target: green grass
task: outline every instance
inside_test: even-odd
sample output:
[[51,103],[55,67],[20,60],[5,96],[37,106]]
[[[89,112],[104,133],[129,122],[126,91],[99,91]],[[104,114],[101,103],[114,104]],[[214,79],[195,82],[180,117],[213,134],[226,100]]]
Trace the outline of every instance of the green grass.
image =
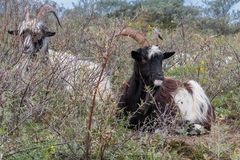
[[[130,38],[114,40],[109,63],[106,70],[110,72],[114,100],[109,100],[98,101],[94,107],[92,127],[90,131],[86,130],[88,109],[91,104],[92,96],[92,88],[88,74],[84,74],[78,79],[80,83],[76,87],[73,95],[63,90],[58,78],[51,82],[50,88],[46,82],[36,86],[46,74],[40,71],[29,84],[30,88],[24,96],[27,84],[23,83],[12,66],[12,62],[16,62],[19,55],[17,48],[12,48],[11,53],[7,57],[1,54],[5,49],[0,46],[0,70],[5,72],[0,84],[0,105],[3,117],[0,123],[0,155],[3,154],[3,159],[60,159],[64,157],[70,159],[80,159],[84,154],[86,147],[86,134],[91,133],[91,159],[104,159],[134,160],[145,159],[150,160],[161,159],[165,160],[186,159],[240,159],[239,133],[240,117],[240,105],[239,72],[239,64],[235,55],[240,49],[238,42],[240,38],[240,34],[218,37],[210,40],[208,49],[203,40],[209,36],[198,32],[190,27],[185,32],[185,41],[181,36],[181,27],[171,32],[165,30],[161,31],[166,39],[160,43],[164,50],[170,48],[176,51],[176,55],[182,53],[189,53],[191,60],[177,59],[172,58],[163,63],[174,66],[169,69],[165,68],[165,75],[184,81],[191,79],[197,80],[203,87],[212,101],[217,117],[216,122],[210,135],[206,135],[202,137],[187,137],[182,135],[170,137],[165,133],[156,133],[136,132],[124,128],[125,121],[117,123],[115,117],[116,103],[120,94],[120,86],[131,76],[133,61],[129,53],[139,47]],[[52,38],[50,47],[58,51],[70,51],[74,54],[101,64],[103,60],[103,54],[116,25],[114,19],[98,18],[93,18],[88,25],[86,17],[70,15],[70,18],[64,19],[63,26],[59,34]],[[34,115],[22,122],[19,118],[26,112],[31,113],[31,108],[42,105],[44,109],[42,115]],[[223,62],[226,55],[234,57],[229,64]],[[9,39],[0,43],[8,45],[14,39]],[[203,39],[197,38],[196,31]],[[131,23],[125,19],[124,24]],[[178,66],[179,60],[183,64]],[[55,29],[54,25],[50,24],[53,29]],[[226,42],[231,42],[231,46]]]

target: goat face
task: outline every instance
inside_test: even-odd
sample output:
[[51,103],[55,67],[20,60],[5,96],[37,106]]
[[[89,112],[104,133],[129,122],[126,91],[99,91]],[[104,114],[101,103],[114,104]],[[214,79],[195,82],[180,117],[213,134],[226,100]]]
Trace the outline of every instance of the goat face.
[[37,14],[35,18],[31,18],[30,15],[29,6],[26,6],[25,11],[25,19],[19,26],[18,30],[13,31],[9,31],[7,32],[11,34],[20,36],[20,48],[23,53],[32,54],[32,55],[39,51],[42,53],[46,53],[48,50],[48,41],[49,41],[48,37],[55,35],[55,32],[49,32],[47,27],[44,25],[43,20],[46,14],[50,12],[51,14],[52,12],[55,17],[60,27],[61,27],[61,25],[54,8],[51,6],[47,4],[45,4],[38,9]]
[[14,35],[20,36],[20,48],[23,53],[30,54],[35,54],[39,51],[41,51],[45,52],[45,50],[47,50],[48,41],[48,37],[54,36],[55,34],[55,32],[49,32],[47,28],[42,21],[37,21],[37,19],[33,19],[31,20],[24,20],[19,27],[18,30],[8,31],[9,34]]
[[153,44],[153,46],[141,48],[136,51],[132,51],[131,54],[132,57],[135,61],[135,72],[139,74],[143,81],[144,81],[145,85],[152,86],[160,86],[164,78],[164,75],[162,69],[162,61],[172,56],[175,52],[168,52],[162,53],[162,52],[158,46],[154,46]]

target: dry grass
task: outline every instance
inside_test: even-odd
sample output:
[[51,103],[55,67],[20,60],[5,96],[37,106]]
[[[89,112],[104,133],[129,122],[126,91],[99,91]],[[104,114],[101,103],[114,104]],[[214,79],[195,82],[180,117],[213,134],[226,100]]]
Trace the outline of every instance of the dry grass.
[[51,29],[57,31],[57,35],[51,39],[50,49],[63,52],[67,51],[82,58],[99,64],[99,68],[110,74],[114,99],[95,99],[95,89],[99,84],[93,82],[85,68],[80,69],[80,75],[72,93],[65,91],[61,80],[54,70],[44,68],[35,70],[26,82],[21,75],[21,70],[16,69],[24,57],[18,52],[16,38],[9,37],[5,31],[9,28],[14,28],[23,15],[21,11],[16,12],[13,2],[9,3],[8,11],[0,16],[1,22],[5,22],[0,29],[0,111],[0,159],[29,159],[33,158],[44,159],[77,159],[85,157],[93,159],[184,159],[240,159],[239,141],[240,137],[239,118],[240,109],[239,92],[239,78],[240,72],[239,68],[240,34],[210,38],[206,35],[196,31],[190,27],[186,26],[183,35],[181,27],[173,31],[161,30],[164,41],[160,42],[163,50],[176,50],[175,57],[165,62],[165,71],[168,76],[172,76],[183,81],[190,79],[194,79],[200,82],[212,101],[218,118],[213,127],[211,134],[198,137],[187,137],[183,135],[169,137],[167,131],[155,134],[128,130],[122,126],[126,122],[116,123],[115,118],[115,111],[121,84],[129,78],[132,70],[132,61],[129,54],[131,50],[139,48],[135,42],[129,38],[121,39],[113,38],[114,32],[122,28],[122,24],[129,24],[130,19],[122,21],[103,17],[86,16],[81,13],[70,13],[62,18],[62,30],[54,24],[48,23]]

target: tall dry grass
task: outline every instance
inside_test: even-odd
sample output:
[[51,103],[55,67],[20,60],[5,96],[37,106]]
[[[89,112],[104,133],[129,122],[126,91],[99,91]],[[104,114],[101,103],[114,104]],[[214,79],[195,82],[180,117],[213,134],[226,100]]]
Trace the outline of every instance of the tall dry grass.
[[[214,106],[218,118],[209,139],[203,138],[190,137],[186,143],[181,142],[185,135],[176,138],[174,142],[165,131],[153,134],[128,130],[124,127],[125,121],[117,123],[115,117],[116,103],[120,94],[120,86],[131,76],[133,61],[129,54],[131,50],[137,49],[139,47],[131,38],[113,38],[114,33],[125,25],[134,24],[134,20],[127,19],[123,20],[111,19],[104,17],[98,17],[93,14],[85,15],[79,11],[68,12],[61,19],[63,28],[58,27],[50,15],[47,22],[50,30],[57,31],[56,37],[51,38],[50,48],[56,51],[69,53],[98,64],[101,71],[105,71],[110,75],[114,99],[104,99],[96,100],[96,95],[98,83],[93,83],[86,68],[81,68],[79,77],[72,93],[65,91],[61,79],[57,73],[52,70],[44,68],[40,69],[36,68],[27,80],[23,79],[21,72],[23,71],[15,68],[23,61],[24,55],[19,53],[18,44],[18,38],[10,37],[7,33],[7,29],[14,29],[23,18],[23,7],[25,2],[21,3],[17,1],[0,1],[5,6],[4,11],[0,15],[1,22],[0,35],[1,42],[0,49],[0,158],[7,159],[78,159],[82,158],[95,159],[176,159],[187,157],[198,159],[203,159],[207,157],[218,159],[225,157],[235,159],[239,158],[239,146],[238,139],[230,138],[232,130],[236,132],[235,137],[239,136],[239,80],[240,49],[238,43],[240,39],[240,34],[212,37],[197,31],[190,26],[185,26],[174,31],[160,30],[164,41],[159,42],[164,50],[175,50],[177,55],[163,63],[166,75],[171,76],[183,81],[194,79],[198,81],[206,91]],[[197,144],[189,145],[195,138],[199,140]],[[148,38],[151,31],[151,27],[147,32]],[[34,8],[40,4],[34,4]],[[231,122],[229,126],[226,122]],[[219,138],[215,139],[216,134]]]

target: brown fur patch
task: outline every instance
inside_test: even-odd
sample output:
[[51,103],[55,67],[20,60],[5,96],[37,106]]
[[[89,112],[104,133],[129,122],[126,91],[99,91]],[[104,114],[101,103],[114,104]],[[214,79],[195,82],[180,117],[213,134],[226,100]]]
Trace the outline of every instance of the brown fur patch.
[[211,121],[212,123],[215,119],[215,114],[213,109],[211,105],[209,103],[208,107],[207,116],[207,128],[206,126],[204,127],[210,130],[211,128]]
[[180,84],[180,82],[176,80],[169,78],[165,78],[163,81],[163,82],[155,96],[156,100],[160,102],[162,102],[166,104],[170,104],[173,103],[173,98],[171,94],[177,90]]
[[187,82],[186,82],[184,83],[183,84],[184,88],[192,95],[193,93],[191,85]]

